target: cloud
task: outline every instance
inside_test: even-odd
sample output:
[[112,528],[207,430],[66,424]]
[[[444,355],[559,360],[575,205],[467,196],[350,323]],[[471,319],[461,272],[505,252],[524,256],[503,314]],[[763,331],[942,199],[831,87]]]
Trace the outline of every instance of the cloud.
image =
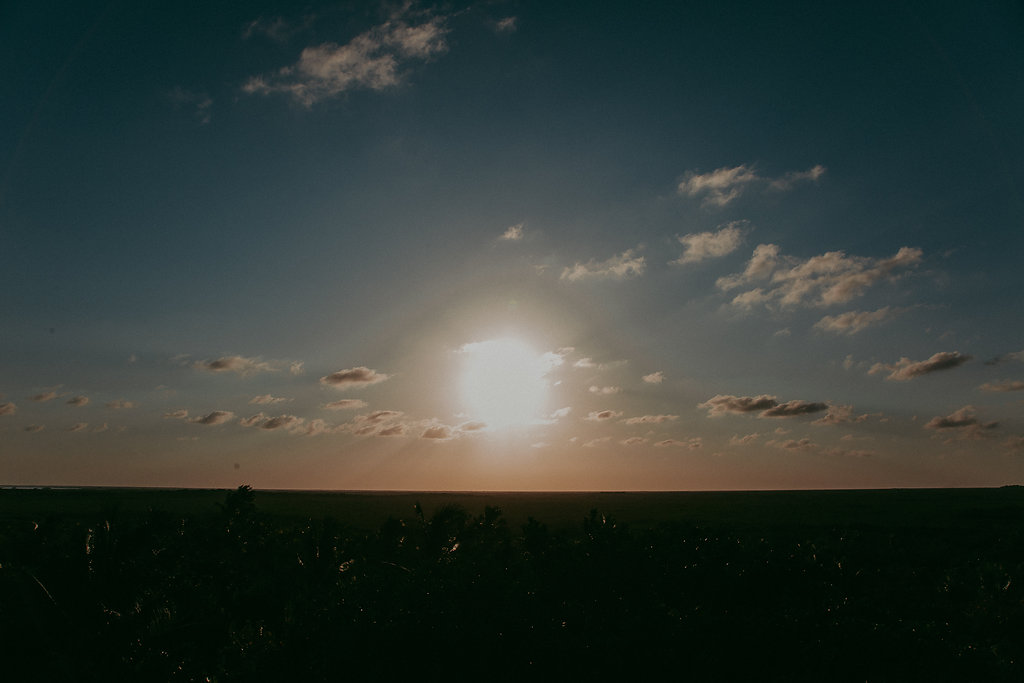
[[271,417],[262,422],[259,427],[266,430],[287,429],[291,429],[300,426],[304,421],[304,419],[291,415],[281,415],[279,416]]
[[228,422],[234,418],[234,413],[229,411],[214,410],[208,414],[192,418],[188,421],[197,424],[213,426],[220,425]]
[[250,405],[270,405],[284,402],[288,402],[294,399],[288,398],[274,397],[270,394],[266,394],[262,395],[259,395],[253,398],[249,402]]
[[662,371],[657,371],[647,375],[642,376],[642,381],[646,383],[653,384],[659,384],[663,382],[665,378]]
[[245,40],[261,34],[275,42],[281,43],[286,41],[290,37],[296,33],[297,28],[281,17],[277,17],[270,19],[261,16],[247,24],[242,35]]
[[485,430],[487,427],[486,423],[481,421],[468,421],[458,426],[458,430],[462,432],[470,432]]
[[524,236],[523,225],[522,223],[507,227],[505,232],[498,238],[505,241],[518,241],[522,240]]
[[340,370],[329,375],[323,377],[319,380],[323,384],[333,386],[344,389],[350,387],[362,387],[386,381],[390,376],[362,366],[353,368]]
[[495,22],[495,30],[499,33],[512,33],[516,31],[518,19],[514,16],[510,16],[501,19]]
[[107,423],[102,424],[97,426],[92,429],[92,433],[102,433],[107,431],[110,429]]
[[666,439],[655,443],[654,446],[659,448],[680,447],[684,447],[693,450],[700,449],[703,445],[702,439],[698,437],[684,441],[673,439]]
[[862,331],[867,328],[882,323],[898,314],[898,311],[887,306],[875,311],[852,311],[833,316],[826,316],[815,323],[814,328],[826,332],[841,334],[852,335]]
[[811,414],[825,410],[829,408],[828,404],[817,402],[810,402],[802,400],[793,400],[788,402],[779,404],[761,413],[760,417],[769,418],[781,418],[799,416]]
[[289,368],[289,373],[294,376],[302,375],[304,371],[304,362],[300,361],[295,361],[290,363]]
[[188,91],[180,86],[176,86],[168,92],[168,98],[176,109],[186,108],[190,109],[197,120],[204,125],[210,123],[213,100],[205,93]]
[[14,414],[17,410],[16,404],[9,402],[0,403],[0,416],[5,415],[9,415]]
[[600,387],[598,386],[589,386],[589,392],[598,395],[613,395],[621,392],[621,387],[613,386]]
[[763,395],[752,397],[739,397],[731,395],[717,395],[698,405],[697,408],[708,409],[708,417],[717,417],[731,413],[740,414],[744,413],[764,411],[775,407],[778,403],[775,396]]
[[815,449],[817,446],[814,442],[807,438],[798,439],[791,439],[780,442],[774,441],[769,442],[769,444],[781,449],[806,451]]
[[648,439],[644,437],[634,436],[626,439],[621,442],[622,445],[629,446],[641,445],[646,443]]
[[760,433],[752,433],[741,437],[736,435],[729,438],[729,445],[736,446],[747,445],[754,442],[760,437]]
[[376,432],[376,436],[383,437],[403,436],[406,432],[406,425],[399,423],[386,427],[385,427]]
[[249,358],[235,355],[222,357],[212,360],[197,361],[192,364],[193,368],[215,373],[233,372],[244,376],[261,372],[274,371],[275,369],[269,364],[254,358]]
[[356,416],[355,421],[360,423],[371,424],[379,424],[402,417],[402,411],[386,410],[378,410],[373,412]]
[[189,414],[187,409],[179,409],[174,411],[168,412],[163,414],[163,418],[168,419],[187,419]]
[[304,48],[297,62],[267,75],[252,76],[243,86],[243,92],[253,95],[285,94],[298,104],[308,108],[319,102],[334,98],[350,90],[365,89],[379,91],[401,84],[407,67],[414,62],[424,62],[447,51],[448,47],[445,37],[448,31],[442,17],[433,17],[415,24],[415,18],[398,15],[341,45],[330,42]]
[[576,361],[573,365],[574,368],[578,368],[587,369],[596,368],[597,364],[593,362],[592,358],[586,357],[587,358],[582,358]]
[[628,418],[622,421],[627,425],[645,424],[660,424],[666,422],[678,420],[679,415],[663,414],[657,415],[646,415]]
[[341,410],[358,409],[366,407],[367,403],[358,399],[342,399],[325,404],[325,408],[332,410]]
[[88,427],[88,423],[80,422],[69,427],[68,431],[74,432],[85,431]]
[[979,387],[979,390],[989,392],[1007,392],[1024,390],[1024,381],[1010,380],[1003,380],[1005,381],[989,382],[984,384]]
[[731,168],[724,167],[702,174],[695,171],[687,171],[677,189],[681,195],[692,197],[703,197],[702,203],[706,206],[722,207],[739,197],[747,188],[759,186],[778,191],[788,190],[798,183],[807,181],[816,182],[826,171],[825,167],[817,165],[803,172],[789,172],[778,178],[760,176],[752,165],[743,164]]
[[453,438],[453,430],[449,427],[445,425],[435,425],[425,429],[421,434],[419,438],[435,440],[448,440]]
[[55,391],[48,391],[42,393],[31,396],[29,399],[35,402],[47,402],[54,399],[60,395]]
[[1003,445],[1007,450],[1011,454],[1024,453],[1024,437],[1020,436],[1014,436],[1006,439]]
[[239,423],[241,426],[248,427],[258,426],[264,422],[269,417],[262,412],[261,412],[245,418],[240,418]]
[[24,427],[23,431],[30,433],[37,433],[43,431],[46,427],[43,425],[35,424],[31,424]]
[[962,354],[958,351],[951,352],[940,352],[923,361],[913,361],[908,358],[904,357],[894,364],[875,363],[869,370],[870,375],[889,372],[885,379],[896,381],[907,381],[934,372],[955,368],[971,360],[971,356]]
[[68,404],[77,407],[81,407],[86,405],[90,402],[89,398],[83,395],[77,395],[65,401]]
[[636,255],[634,249],[628,249],[621,254],[600,262],[592,260],[585,264],[577,262],[574,266],[565,268],[560,277],[571,282],[584,279],[608,277],[620,279],[630,276],[639,276],[643,274],[646,268],[645,257]]
[[604,445],[610,443],[612,437],[606,436],[600,437],[589,440],[580,445],[585,448],[592,448]]
[[813,422],[813,424],[820,425],[832,425],[849,423],[854,421],[861,422],[868,417],[863,415],[853,419],[853,405],[829,405],[827,414],[821,418]]
[[122,399],[118,399],[116,400],[110,401],[105,404],[107,408],[116,410],[127,409],[131,409],[138,406],[133,402]]
[[986,423],[979,421],[976,415],[976,409],[972,406],[968,405],[961,408],[949,415],[945,416],[932,418],[929,422],[924,425],[925,429],[939,430],[971,428],[972,429],[993,429],[998,426],[998,422],[988,422]]
[[567,416],[572,412],[572,408],[568,406],[558,409],[551,413],[550,418],[551,419],[555,420],[563,418]]
[[746,228],[746,221],[736,221],[730,223],[716,232],[705,232],[689,234],[676,238],[685,248],[683,254],[677,259],[669,263],[680,265],[699,262],[711,258],[719,258],[735,251],[741,245]]
[[842,251],[827,252],[805,260],[780,256],[778,246],[762,244],[757,246],[743,273],[723,277],[716,280],[716,286],[724,292],[758,283],[762,285],[735,296],[731,303],[735,306],[748,309],[758,305],[777,305],[781,307],[812,306],[821,307],[845,303],[864,294],[867,289],[888,277],[894,277],[898,271],[916,266],[922,260],[923,252],[919,248],[902,247],[891,257],[878,259],[868,257],[848,256]]
[[598,422],[613,419],[621,416],[623,412],[610,410],[603,410],[599,411],[591,411],[584,420]]
[[1001,355],[984,362],[986,365],[996,365],[1011,361],[1024,361],[1024,351],[1017,352],[1013,352]]

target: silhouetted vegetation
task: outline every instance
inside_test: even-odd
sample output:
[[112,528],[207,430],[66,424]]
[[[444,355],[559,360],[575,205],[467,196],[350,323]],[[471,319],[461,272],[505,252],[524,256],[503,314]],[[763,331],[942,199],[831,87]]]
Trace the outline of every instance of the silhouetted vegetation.
[[409,674],[429,680],[609,679],[663,671],[674,679],[884,681],[1020,680],[1024,653],[1024,538],[1018,506],[949,529],[926,525],[710,525],[676,521],[633,528],[593,510],[573,527],[551,527],[532,517],[514,527],[496,506],[475,514],[460,505],[441,505],[428,514],[420,505],[370,531],[330,517],[288,517],[261,512],[260,494],[243,485],[205,514],[126,514],[114,507],[95,517],[3,518],[0,528],[0,631],[8,680],[200,681],[343,680],[363,673],[385,681]]

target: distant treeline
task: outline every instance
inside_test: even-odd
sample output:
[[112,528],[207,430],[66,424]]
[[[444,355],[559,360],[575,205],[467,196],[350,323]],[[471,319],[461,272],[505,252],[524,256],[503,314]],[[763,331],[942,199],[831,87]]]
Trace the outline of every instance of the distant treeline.
[[649,680],[652,673],[673,680],[956,681],[1024,681],[1024,531],[1017,520],[993,520],[965,529],[848,525],[831,527],[771,526],[770,531],[703,527],[678,521],[632,529],[594,510],[571,529],[554,529],[531,517],[513,528],[495,506],[475,515],[455,504],[384,521],[371,532],[334,519],[282,517],[261,513],[256,492],[244,486],[227,494],[215,514],[181,515],[160,512],[122,517],[113,511],[92,519],[52,517],[36,521],[10,517],[0,521],[0,639],[6,680],[203,681],[395,679],[414,675],[417,680]]

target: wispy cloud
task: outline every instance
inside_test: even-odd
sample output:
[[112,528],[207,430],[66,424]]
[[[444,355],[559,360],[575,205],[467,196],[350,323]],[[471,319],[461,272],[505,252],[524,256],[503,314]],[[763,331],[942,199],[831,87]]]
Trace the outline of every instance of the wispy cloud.
[[700,262],[707,259],[725,256],[739,248],[748,229],[746,221],[735,221],[721,228],[716,232],[705,232],[688,234],[676,238],[684,247],[684,253],[678,258],[670,263],[681,265]]
[[37,433],[45,430],[45,426],[37,424],[31,424],[24,427],[23,431],[30,433]]
[[897,310],[887,306],[875,311],[852,311],[833,316],[825,316],[815,323],[814,328],[823,331],[837,334],[854,335],[870,327],[881,324],[898,314]]
[[827,404],[819,402],[810,402],[802,400],[794,400],[779,404],[761,413],[760,417],[769,418],[778,418],[793,417],[811,414],[823,411],[829,408]]
[[826,172],[825,166],[817,165],[805,171],[787,173],[782,176],[774,178],[759,175],[754,166],[745,164],[733,167],[723,167],[707,173],[688,171],[678,186],[678,192],[682,195],[696,198],[701,196],[704,206],[723,207],[738,197],[751,187],[760,187],[778,191],[790,190],[795,185],[802,182],[815,182]]
[[82,395],[76,395],[66,401],[67,404],[76,407],[81,407],[87,405],[90,401],[89,397]]
[[254,396],[249,402],[250,405],[270,405],[284,402],[288,402],[294,399],[279,397],[275,397],[270,394]]
[[663,371],[657,371],[647,375],[642,376],[642,381],[649,384],[659,384],[663,382],[665,378]]
[[253,76],[241,88],[248,94],[268,95],[283,94],[306,108],[355,89],[383,90],[401,84],[408,67],[413,63],[426,61],[447,51],[445,19],[439,16],[421,18],[407,11],[361,34],[344,44],[329,42],[303,49],[297,62],[269,74]]
[[645,272],[646,266],[645,258],[636,254],[635,249],[628,249],[619,255],[613,256],[603,261],[592,260],[586,263],[578,263],[564,269],[560,277],[571,282],[587,279],[608,277],[620,279],[630,276],[640,276]]
[[324,407],[331,410],[348,410],[365,408],[367,403],[358,399],[341,399],[326,404]]
[[656,442],[653,446],[660,448],[686,448],[692,450],[702,449],[703,443],[702,438],[696,437],[687,440],[667,439]]
[[175,108],[186,108],[190,110],[195,118],[203,125],[210,123],[211,119],[213,101],[211,97],[205,93],[190,91],[180,86],[176,86],[168,92],[168,98]]
[[748,309],[758,305],[777,305],[781,307],[810,306],[828,306],[845,303],[864,294],[867,289],[887,278],[894,277],[898,271],[910,268],[920,263],[923,253],[919,248],[902,247],[892,257],[877,259],[868,257],[848,256],[842,251],[828,252],[805,260],[780,256],[778,245],[762,244],[755,248],[752,257],[742,273],[720,278],[716,283],[719,289],[726,291],[753,284],[761,285],[736,295],[731,302],[735,306]]
[[886,379],[896,381],[905,381],[938,371],[950,369],[960,366],[972,359],[970,355],[962,354],[958,351],[940,352],[923,361],[913,361],[908,358],[904,357],[895,363],[875,363],[868,372],[873,375],[888,372]]
[[729,440],[729,445],[736,446],[744,446],[755,442],[761,435],[758,433],[752,433],[743,436],[733,435]]
[[615,386],[610,386],[600,387],[600,386],[589,386],[589,392],[593,394],[605,396],[617,394],[621,392],[621,387]]
[[519,241],[523,239],[524,235],[524,227],[522,223],[508,227],[499,239],[506,241]]
[[80,422],[75,424],[68,428],[68,431],[72,432],[76,432],[85,431],[88,427],[88,423]]
[[1019,351],[1000,355],[985,362],[985,365],[997,365],[1011,361],[1024,361],[1024,351]]
[[761,418],[786,418],[807,415],[826,410],[830,407],[826,403],[796,400],[780,403],[775,396],[768,395],[750,396],[717,395],[700,404],[696,407],[708,410],[708,417],[720,417],[727,414],[738,414],[759,413]]
[[428,427],[421,433],[420,438],[431,440],[449,440],[453,438],[454,434],[454,430],[450,427],[446,425],[437,425]]
[[759,412],[770,409],[778,405],[776,397],[768,395],[760,395],[755,397],[745,396],[741,397],[730,395],[716,395],[696,407],[708,410],[708,417],[718,417],[728,414],[740,414],[754,412]]
[[657,415],[646,415],[633,417],[623,420],[624,423],[628,425],[645,424],[659,424],[677,420],[680,416],[669,414],[659,414]]
[[0,403],[0,416],[5,415],[9,415],[14,414],[17,410],[16,404],[9,402]]
[[163,414],[163,418],[168,419],[187,419],[189,414],[188,409],[180,409],[172,411]]
[[57,398],[61,395],[56,392],[51,390],[34,395],[28,399],[35,402],[47,402],[56,398]]
[[248,375],[260,372],[268,372],[277,370],[272,365],[255,358],[249,358],[236,355],[232,356],[226,356],[211,360],[203,360],[192,363],[192,367],[201,370],[214,373],[224,373],[231,372],[243,375]]
[[105,404],[108,409],[121,410],[132,409],[138,406],[136,403],[122,399],[115,399],[117,400],[110,401]]
[[518,19],[514,16],[510,16],[501,19],[495,22],[495,30],[499,33],[514,33],[517,29]]
[[1002,381],[990,382],[984,384],[979,387],[979,390],[989,392],[1008,392],[1024,390],[1024,381],[1014,380],[1006,380]]
[[234,413],[230,411],[215,410],[207,414],[191,418],[189,422],[202,425],[213,426],[225,424],[234,418]]
[[342,389],[353,387],[357,388],[379,383],[387,380],[389,375],[381,373],[363,366],[340,370],[321,378],[320,382],[325,385],[336,387]]
[[605,410],[599,411],[591,411],[584,420],[588,421],[597,422],[605,421],[620,417],[623,413],[621,411]]

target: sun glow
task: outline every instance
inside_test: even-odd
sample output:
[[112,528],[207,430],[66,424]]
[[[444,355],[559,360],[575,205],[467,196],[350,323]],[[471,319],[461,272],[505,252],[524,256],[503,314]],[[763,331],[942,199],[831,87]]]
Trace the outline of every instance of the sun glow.
[[461,396],[466,412],[472,419],[481,420],[492,430],[520,427],[538,422],[544,413],[548,396],[548,382],[545,376],[552,366],[550,358],[537,354],[528,344],[516,339],[505,338],[467,344],[460,349],[464,356],[461,380]]

